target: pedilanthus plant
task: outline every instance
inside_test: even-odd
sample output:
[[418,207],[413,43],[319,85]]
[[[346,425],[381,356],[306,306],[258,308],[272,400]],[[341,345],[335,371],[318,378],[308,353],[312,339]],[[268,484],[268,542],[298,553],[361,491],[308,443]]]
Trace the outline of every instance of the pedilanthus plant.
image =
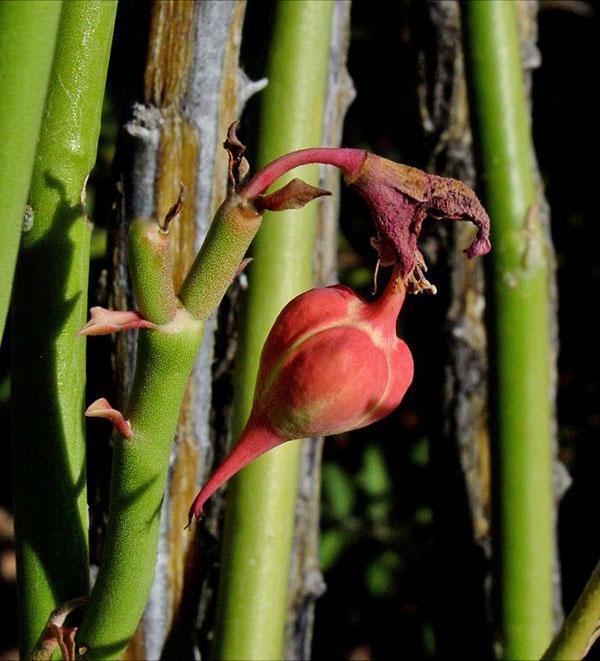
[[[419,170],[387,161],[358,149],[326,148],[300,150],[278,158],[244,184],[249,167],[233,124],[224,145],[230,156],[228,195],[218,210],[207,236],[178,294],[174,290],[168,225],[179,212],[181,198],[163,222],[136,218],[129,229],[130,273],[139,310],[133,313],[94,309],[89,323],[82,330],[81,335],[95,335],[133,328],[139,329],[135,376],[125,412],[115,411],[104,398],[89,406],[88,415],[107,418],[115,424],[117,440],[114,451],[108,531],[100,570],[77,639],[79,653],[87,658],[118,658],[137,627],[150,589],[156,552],[160,508],[168,467],[170,449],[184,392],[203,333],[203,324],[216,309],[231,282],[245,264],[244,255],[259,228],[264,209],[275,211],[300,207],[328,192],[296,179],[273,193],[266,192],[282,175],[301,164],[322,163],[341,168],[349,185],[357,189],[369,202],[379,231],[374,243],[383,264],[395,264],[395,277],[380,301],[369,305],[344,288],[336,290],[341,300],[352,299],[364,310],[385,310],[386,330],[404,365],[413,364],[405,344],[395,338],[395,320],[406,290],[416,292],[434,289],[424,278],[425,264],[416,244],[425,217],[470,220],[479,230],[468,256],[488,252],[489,219],[474,194],[460,182],[429,175]],[[397,381],[393,401],[397,404],[411,381],[405,370]],[[285,342],[270,345],[275,352],[285,351]],[[278,430],[283,431],[285,414],[282,410]],[[286,435],[299,436],[296,428],[287,430]],[[362,411],[376,420],[375,412]],[[314,312],[324,308],[309,306]],[[300,318],[309,321],[302,312]]]

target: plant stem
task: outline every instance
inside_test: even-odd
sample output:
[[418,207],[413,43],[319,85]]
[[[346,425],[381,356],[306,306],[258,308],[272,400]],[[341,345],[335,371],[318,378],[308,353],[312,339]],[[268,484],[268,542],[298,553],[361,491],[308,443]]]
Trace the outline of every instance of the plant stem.
[[[132,436],[127,439],[116,437],[113,459],[108,531],[99,574],[78,636],[79,644],[87,648],[86,658],[109,659],[121,657],[141,618],[153,581],[161,510],[168,470],[170,452],[184,396],[204,331],[204,321],[215,310],[206,308],[206,301],[213,301],[215,308],[221,300],[215,300],[211,288],[222,295],[234,276],[244,255],[260,224],[260,217],[252,205],[241,201],[234,193],[219,209],[212,223],[208,252],[203,248],[199,254],[207,258],[196,260],[193,271],[195,277],[206,283],[208,290],[188,288],[182,298],[190,311],[180,305],[174,319],[154,330],[141,331],[138,339],[135,375],[125,415],[131,426]],[[162,253],[158,267],[166,284],[172,285],[172,262],[154,228],[147,220],[135,220],[129,237],[130,249],[137,253],[131,265],[139,270],[132,279],[136,299],[145,302],[145,312],[162,315],[163,311],[157,311],[160,302],[165,300],[165,288],[154,278],[141,277],[157,260],[157,253]],[[213,251],[217,255],[238,255],[238,261],[227,261],[229,272],[222,268],[214,269]],[[249,210],[253,208],[246,232],[234,231],[247,221]],[[147,232],[145,241],[142,235],[145,227]],[[169,296],[164,307],[171,305]]]
[[[288,443],[267,454],[242,471],[232,482],[229,489],[217,618],[215,657],[254,659],[282,658],[287,590],[301,444]],[[260,163],[264,164],[286,152],[321,144],[333,3],[299,0],[278,3],[269,67],[269,86],[265,94],[260,131]],[[253,246],[254,261],[250,268],[250,284],[238,354],[233,429],[234,437],[238,437],[250,411],[259,358],[263,343],[276,316],[292,297],[311,286],[316,212],[315,204],[301,210],[281,212],[275,218],[268,213]],[[318,184],[318,169],[313,165],[301,175],[309,183]]]
[[202,323],[193,320],[182,310],[172,333],[165,329],[139,332],[135,376],[125,417],[131,422],[133,437],[128,440],[115,436],[108,529],[100,570],[78,638],[81,644],[89,648],[88,658],[106,659],[119,658],[139,623],[150,590],[156,558],[156,548],[162,501],[169,463],[169,456],[183,397],[202,336]]
[[3,333],[11,294],[14,270],[16,263],[32,169],[46,95],[62,4],[58,1],[17,0],[0,2],[0,97],[2,101],[2,109],[0,113],[0,210],[0,306],[0,340]]
[[[112,228],[116,246],[114,268],[116,276],[111,283],[115,305],[125,310],[128,288],[127,265],[122,258],[127,232],[123,230],[133,217],[160,217],[177,197],[182,182],[186,187],[186,200],[179,217],[172,224],[175,282],[179,287],[207,233],[212,218],[226,194],[228,159],[222,144],[230,124],[239,117],[248,98],[265,84],[252,82],[239,72],[239,52],[246,5],[245,0],[234,2],[156,0],[148,5],[150,20],[146,54],[145,93],[142,98],[132,98],[133,116],[125,123],[117,149],[124,167],[125,195],[128,202],[127,218],[115,218]],[[182,524],[198,487],[210,470],[215,433],[219,434],[211,406],[213,370],[218,369],[214,359],[226,360],[227,353],[212,357],[216,322],[215,316],[204,323],[204,336],[182,406],[171,456],[158,542],[159,556],[152,589],[139,629],[125,654],[125,658],[191,658],[196,642],[189,632],[202,626],[201,618],[209,613],[204,607],[213,593],[212,586],[199,587],[204,568],[199,549],[199,537],[184,530]],[[119,393],[126,392],[135,349],[132,336],[117,335],[118,351],[117,378]],[[126,7],[134,21],[139,17],[139,7]],[[177,91],[176,95],[161,93],[164,89]]]
[[[321,596],[325,586],[320,579],[319,566],[319,545],[322,438],[313,438],[303,443],[298,493],[296,504],[296,519],[289,574],[284,659],[309,659],[311,655],[316,600]],[[351,3],[346,0],[335,0],[332,19],[331,44],[329,55],[327,95],[325,106],[323,132],[321,144],[336,147],[341,144],[344,121],[348,108],[354,97],[354,88],[346,67],[350,39],[351,17]],[[337,282],[337,255],[340,194],[340,172],[335,168],[321,168],[319,186],[332,192],[332,196],[326,204],[318,205],[317,226],[318,230],[314,256],[314,286],[326,286]]]
[[334,166],[343,171],[345,175],[353,177],[357,175],[367,156],[367,151],[359,149],[323,147],[321,148],[310,148],[302,149],[288,153],[274,160],[253,177],[242,189],[241,194],[246,197],[251,198],[263,193],[283,174],[296,167],[308,164],[320,163]]
[[492,402],[495,407],[500,538],[501,603],[505,658],[538,658],[548,644],[552,631],[552,565],[554,548],[551,456],[552,452],[549,357],[550,353],[547,255],[536,202],[536,186],[528,108],[525,99],[517,26],[516,3],[490,1],[486,2],[466,2],[462,5],[471,88],[471,111],[477,127],[474,133],[483,166],[485,197],[492,222],[492,266],[490,282],[493,305],[492,349],[493,361]]
[[45,113],[32,178],[30,201],[33,212],[33,227],[23,236],[14,293],[12,393],[14,430],[14,498],[20,616],[21,649],[24,657],[34,644],[52,610],[62,602],[88,593],[88,518],[86,497],[85,442],[83,419],[85,376],[85,342],[75,334],[85,322],[89,264],[90,224],[81,212],[81,196],[88,175],[95,162],[103,96],[116,7],[116,2],[84,0],[65,3],[61,17]]
[[542,658],[546,660],[566,660],[583,659],[587,654],[591,646],[598,637],[599,632],[598,625],[600,621],[600,562],[595,568],[582,593],[568,617],[564,622],[559,632]]
[[262,217],[251,204],[245,205],[236,194],[222,204],[216,219],[211,225],[204,242],[184,282],[180,293],[182,302],[195,318],[203,321],[207,320],[219,304],[232,281],[249,245],[261,224]]

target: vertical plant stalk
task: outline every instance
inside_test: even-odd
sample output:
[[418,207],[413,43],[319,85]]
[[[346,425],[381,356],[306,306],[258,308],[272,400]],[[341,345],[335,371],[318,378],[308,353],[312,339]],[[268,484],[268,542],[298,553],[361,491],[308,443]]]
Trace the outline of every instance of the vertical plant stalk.
[[[219,658],[281,658],[283,654],[287,592],[301,451],[301,443],[291,443],[274,450],[247,467],[229,486],[223,548],[214,655]],[[318,144],[322,142],[332,18],[334,3],[301,1],[278,3],[268,69],[269,84],[263,103],[260,131],[259,162],[263,164],[288,151]],[[250,411],[259,358],[264,340],[278,313],[291,298],[313,284],[312,268],[316,226],[316,209],[312,205],[299,212],[283,212],[275,218],[267,214],[253,247],[254,261],[250,268],[250,282],[238,352],[234,407],[233,436],[238,437]],[[310,184],[318,184],[318,169],[313,165],[300,175]]]
[[[107,536],[99,572],[78,637],[78,644],[86,658],[121,658],[141,619],[152,585],[159,538],[159,526],[172,444],[189,379],[203,335],[203,327],[231,282],[261,222],[261,216],[252,202],[240,197],[233,189],[215,216],[207,237],[177,298],[172,283],[174,272],[173,257],[168,245],[169,231],[156,220],[136,219],[129,228],[129,249],[135,297],[139,304],[145,328],[138,335],[135,373],[128,403],[123,415],[111,411],[120,421],[115,439]],[[84,332],[96,333],[109,332],[116,326],[105,323],[93,315]],[[223,260],[214,260],[214,255],[228,255],[225,268],[213,269],[215,261],[222,267]],[[190,281],[209,283],[208,289],[190,286]],[[103,316],[122,318],[123,312],[105,312]],[[163,277],[142,277],[154,271]],[[139,322],[139,316],[134,313],[127,316]]]
[[567,661],[583,659],[587,654],[600,634],[600,564],[598,562],[581,595],[556,636],[542,658],[546,660],[563,660]]
[[[288,610],[286,618],[285,659],[310,659],[315,605],[315,601],[322,593],[324,585],[319,565],[320,496],[320,468],[323,438],[312,438],[303,443],[293,544],[288,590]],[[336,0],[332,18],[327,93],[325,106],[322,145],[337,146],[341,143],[344,119],[347,110],[355,95],[353,84],[346,67],[350,35],[350,0]],[[332,192],[332,197],[327,204],[320,204],[318,209],[313,282],[317,286],[333,285],[337,279],[337,236],[340,198],[339,194],[340,182],[338,169],[322,167],[318,186]]]
[[[558,305],[558,286],[556,276],[556,254],[552,243],[551,228],[551,209],[545,196],[542,178],[532,143],[532,156],[534,163],[537,201],[544,238],[548,272],[548,318],[550,341],[550,349],[548,360],[550,374],[549,385],[549,394],[551,410],[552,451],[553,523],[555,540],[553,562],[553,628],[556,633],[564,618],[558,537],[558,515],[559,505],[564,495],[571,484],[571,477],[566,467],[559,457],[557,407],[558,358],[559,348]],[[518,16],[521,55],[528,105],[531,109],[532,72],[541,65],[541,56],[538,46],[538,22],[539,2],[532,3],[525,0],[519,0],[516,5]]]
[[[125,139],[119,147],[133,157],[133,165],[125,177],[128,212],[122,222],[137,216],[161,216],[177,198],[181,181],[186,185],[186,203],[174,227],[176,286],[190,266],[195,247],[199,248],[208,230],[209,222],[226,192],[227,158],[221,144],[228,127],[240,114],[247,99],[265,83],[252,83],[238,67],[245,2],[201,0],[197,2],[155,2],[152,6],[143,103],[136,104],[133,117],[125,126]],[[167,489],[163,505],[155,579],[142,622],[127,654],[135,658],[142,656],[157,658],[163,653],[178,657],[192,656],[193,636],[199,599],[197,544],[195,537],[183,530],[181,525],[199,482],[205,480],[212,458],[211,433],[210,429],[214,322],[210,318],[205,324],[204,338],[186,394],[171,455]],[[120,308],[126,307],[128,284],[124,259],[126,232],[117,231],[117,270],[122,273],[114,297]],[[132,364],[133,342],[122,334],[118,337],[119,391],[127,392],[127,366]]]
[[[198,142],[196,133],[183,113],[184,100],[189,86],[190,72],[194,58],[195,39],[194,28],[197,17],[197,3],[170,1],[151,3],[147,57],[144,75],[143,102],[135,107],[134,118],[125,126],[128,137],[135,136],[135,166],[126,174],[130,184],[126,193],[133,203],[132,215],[123,219],[127,225],[133,217],[143,215],[162,219],[179,195],[181,185],[185,186],[185,201],[180,214],[170,228],[170,246],[173,253],[175,286],[179,287],[194,258],[196,195],[196,173],[198,158]],[[171,565],[180,563],[186,548],[179,551],[170,548],[172,504],[168,487],[163,503],[154,583],[142,621],[126,653],[125,658],[159,658],[180,593],[180,575]],[[193,397],[193,386],[191,382],[187,389],[177,428],[176,442],[172,449],[175,471],[178,456],[185,454],[188,465],[195,471],[197,458],[189,426]],[[128,363],[133,360],[129,354],[122,358]],[[124,244],[128,236],[124,231],[121,239]],[[144,207],[139,209],[138,200],[142,200]],[[131,342],[127,349],[135,351]],[[126,383],[119,386],[126,392]],[[176,535],[182,533],[180,524]],[[128,139],[126,148],[132,144]]]
[[[483,263],[464,261],[460,249],[461,243],[467,240],[468,228],[460,225],[446,227],[450,243],[448,258],[451,297],[448,303],[445,326],[440,344],[448,349],[445,372],[444,411],[441,416],[443,441],[432,446],[440,470],[436,479],[450,479],[439,505],[437,520],[444,536],[437,545],[442,556],[449,560],[453,552],[464,559],[466,553],[476,553],[472,563],[474,584],[471,593],[478,596],[473,615],[457,614],[452,618],[451,599],[465,579],[442,571],[437,582],[441,598],[436,598],[440,614],[436,629],[438,642],[446,655],[465,654],[465,641],[488,648],[491,643],[491,582],[487,577],[488,566],[477,560],[478,553],[468,542],[473,538],[489,560],[491,553],[490,453],[487,414],[487,335],[484,323]],[[460,4],[435,1],[427,5],[434,37],[425,61],[433,66],[424,79],[421,106],[424,110],[424,128],[435,141],[432,150],[431,170],[459,179],[472,186],[475,180],[460,29]],[[530,96],[531,72],[541,64],[537,45],[537,2],[518,2],[520,47],[528,100]],[[549,280],[549,318],[552,350],[549,356],[550,371],[555,376],[558,344],[556,314],[555,259],[550,241],[549,210],[538,173],[536,177],[541,221],[548,240],[547,253],[552,276]],[[563,464],[554,456],[554,499],[557,504],[570,482]],[[458,492],[466,487],[471,514],[471,527],[458,535],[456,506],[463,509],[463,499]],[[560,566],[556,556],[553,595],[555,626],[562,621]],[[463,471],[448,471],[448,462],[454,460],[458,452]],[[473,626],[474,618],[487,613],[488,626]],[[556,379],[551,379],[551,403],[555,403]],[[471,656],[489,656],[490,652],[473,649]],[[451,492],[459,495],[458,499],[448,497]],[[552,443],[557,444],[555,428]],[[482,635],[472,636],[473,629]]]
[[500,530],[500,598],[505,658],[535,658],[541,654],[549,642],[553,627],[552,578],[554,554],[552,475],[551,371],[548,360],[551,354],[548,291],[549,272],[546,237],[540,221],[528,110],[522,73],[515,2],[463,2],[463,23],[468,51],[467,63],[472,95],[471,110],[476,126],[475,136],[482,163],[487,206],[492,220],[494,249],[490,282],[494,319],[491,337],[494,382],[495,430],[498,447],[498,506]]
[[83,418],[85,378],[85,341],[75,335],[86,319],[91,224],[83,210],[86,180],[95,162],[101,112],[117,2],[83,0],[65,3],[61,17],[46,106],[29,194],[33,224],[23,237],[14,294],[12,392],[14,431],[13,445],[15,525],[19,585],[21,650],[24,657],[32,648],[51,611],[60,603],[87,593],[89,587],[85,451]]
[[0,244],[0,341],[3,334],[12,289],[13,277],[23,225],[23,218],[28,195],[35,153],[43,113],[62,4],[53,0],[0,2],[0,95],[2,99],[0,118]]

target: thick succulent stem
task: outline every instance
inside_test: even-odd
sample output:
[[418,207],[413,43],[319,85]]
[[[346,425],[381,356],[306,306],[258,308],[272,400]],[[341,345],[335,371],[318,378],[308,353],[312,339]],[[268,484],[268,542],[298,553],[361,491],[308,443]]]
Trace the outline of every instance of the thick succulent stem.
[[173,267],[171,251],[169,244],[169,232],[162,230],[157,222],[149,219],[141,218],[133,221],[129,227],[129,266],[137,305],[144,318],[155,324],[166,324],[174,319],[178,306],[173,284]]
[[[218,613],[215,655],[220,658],[282,658],[287,587],[301,446],[297,443],[289,443],[263,456],[237,476],[229,486]],[[265,164],[283,153],[321,143],[332,11],[334,3],[300,1],[279,3],[269,65],[269,86],[265,94],[261,124],[260,163]],[[262,345],[277,314],[292,297],[311,286],[316,208],[312,205],[300,211],[286,211],[272,218],[267,215],[253,248],[254,262],[250,267],[250,281],[240,348],[238,352],[233,436],[238,437],[249,414]],[[312,184],[318,184],[317,169],[313,165],[308,173],[301,176]],[[264,191],[265,182],[253,185],[249,193],[258,194]],[[248,195],[248,189],[242,189],[240,195]]]
[[[207,234],[211,219],[226,194],[227,155],[221,146],[228,126],[239,117],[248,98],[267,83],[250,81],[238,67],[246,1],[242,0],[219,2],[212,0],[156,0],[141,7],[128,2],[124,8],[135,23],[148,12],[150,22],[145,59],[145,94],[131,99],[133,111],[117,147],[123,167],[127,215],[113,224],[115,277],[112,281],[116,307],[129,308],[127,266],[121,252],[126,249],[126,226],[132,217],[161,217],[172,204],[184,183],[187,197],[177,220],[171,226],[175,290],[179,288]],[[153,586],[140,627],[124,658],[185,658],[193,656],[198,641],[188,635],[197,623],[202,628],[201,613],[207,612],[204,606],[212,593],[210,585],[199,594],[198,584],[206,559],[193,561],[199,545],[197,537],[184,530],[182,524],[190,502],[210,468],[213,451],[212,373],[216,369],[213,349],[216,321],[215,317],[204,325],[204,337],[184,399],[172,452],[159,536],[157,564]],[[117,388],[121,403],[129,386],[135,350],[132,334],[117,335]],[[129,88],[136,89],[137,78]]]
[[183,397],[202,336],[202,324],[181,310],[173,322],[157,330],[142,330],[139,334],[135,376],[125,417],[130,421],[133,437],[126,439],[116,436],[115,441],[107,537],[100,570],[78,638],[79,644],[88,648],[88,658],[108,659],[119,658],[139,623],[150,590],[154,567],[162,498],[169,464],[168,460]]
[[[139,335],[134,380],[124,417],[131,424],[128,439],[117,436],[114,452],[107,539],[98,576],[78,638],[80,644],[87,649],[86,658],[119,658],[133,635],[142,615],[152,584],[156,555],[161,509],[169,465],[170,451],[187,385],[203,335],[204,323],[220,302],[260,224],[261,217],[252,206],[232,194],[220,207],[211,226],[214,230],[208,237],[192,270],[203,286],[184,288],[181,302],[176,299],[177,312],[170,318],[172,277],[168,246],[158,224],[147,220],[135,220],[129,236],[130,248],[136,254],[131,265],[136,296],[156,322],[160,316],[167,320],[155,329],[144,329]],[[155,274],[144,277],[144,272],[154,270]]]
[[250,244],[260,225],[262,217],[251,202],[245,202],[233,193],[219,208],[199,253],[183,284],[180,294],[182,302],[194,317],[201,320],[206,320],[218,305],[234,277]]
[[556,636],[542,658],[546,660],[564,660],[583,659],[587,654],[593,644],[597,639],[600,632],[598,625],[600,621],[600,564],[598,562],[581,595]]
[[528,110],[525,98],[517,28],[516,2],[465,2],[462,6],[468,53],[467,61],[471,88],[471,111],[477,125],[475,136],[483,167],[485,197],[491,218],[494,248],[489,282],[493,307],[492,345],[498,484],[497,500],[500,526],[499,549],[501,607],[505,658],[538,658],[548,644],[552,631],[552,567],[554,551],[551,460],[552,454],[549,354],[548,263],[536,201],[536,186]]
[[20,1],[0,2],[0,96],[2,100],[0,120],[0,246],[0,340],[2,336],[12,290],[13,276],[21,235],[34,158],[46,95],[62,4],[58,1]]
[[102,104],[117,2],[83,0],[66,2],[63,7],[45,111],[31,184],[32,228],[23,236],[14,293],[12,391],[15,528],[16,533],[22,655],[27,656],[55,605],[88,592],[88,518],[86,496],[85,442],[83,420],[85,377],[85,340],[75,334],[85,322],[91,226],[82,207],[86,180],[96,158]]

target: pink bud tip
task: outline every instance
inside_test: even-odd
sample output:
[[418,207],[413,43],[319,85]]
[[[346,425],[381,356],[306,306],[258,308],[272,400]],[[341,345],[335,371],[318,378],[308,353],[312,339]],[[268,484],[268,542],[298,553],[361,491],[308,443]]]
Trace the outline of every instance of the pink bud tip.
[[135,311],[114,311],[97,306],[90,309],[90,319],[86,325],[77,333],[81,336],[89,336],[104,335],[125,330],[144,328],[153,329],[157,328],[156,324],[144,319],[140,313]]
[[190,508],[188,518],[188,528],[194,516],[198,519],[202,516],[204,504],[212,494],[232,476],[253,460],[268,450],[280,444],[288,439],[281,436],[251,419],[247,424],[238,442],[227,458],[214,473],[195,498]]
[[116,429],[124,438],[128,439],[132,437],[133,433],[130,422],[126,420],[121,412],[113,408],[105,398],[100,398],[90,405],[85,412],[85,417],[94,417],[103,418],[111,422]]

